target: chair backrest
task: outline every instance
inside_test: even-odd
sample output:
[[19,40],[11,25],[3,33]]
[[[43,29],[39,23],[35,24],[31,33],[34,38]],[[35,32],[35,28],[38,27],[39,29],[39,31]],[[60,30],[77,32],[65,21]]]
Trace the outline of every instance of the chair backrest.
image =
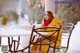
[[[67,39],[67,47],[66,48],[67,48],[67,50],[66,51],[68,50],[68,47],[69,47],[70,37],[71,37],[72,32],[74,28],[74,24],[73,23],[64,23],[62,28],[62,39],[64,40],[64,39]],[[65,47],[64,47],[65,48]]]
[[69,33],[71,32],[73,27],[74,27],[74,24],[72,23],[64,23],[62,27],[63,33],[66,33],[64,32]]
[[[35,28],[35,26],[33,26],[33,27],[30,39],[30,45],[33,44],[38,43],[45,40],[49,40],[50,43],[51,41],[54,42],[54,45],[56,49],[56,44],[58,39],[59,31],[60,33],[61,26],[57,27],[50,26],[46,27]],[[44,38],[42,40],[35,42],[34,39],[35,35],[39,35],[37,36]],[[56,35],[55,36],[55,40],[53,41],[52,37],[55,33]]]

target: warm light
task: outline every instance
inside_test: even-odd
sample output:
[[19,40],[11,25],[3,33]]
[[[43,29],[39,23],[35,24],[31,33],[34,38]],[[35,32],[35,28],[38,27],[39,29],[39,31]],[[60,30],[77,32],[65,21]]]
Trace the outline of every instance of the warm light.
[[28,5],[34,8],[33,9],[37,8],[35,7],[41,8],[39,7],[44,7],[45,3],[43,2],[46,0],[39,0],[39,4],[34,2],[37,0],[28,0]]
[[42,7],[44,7],[45,3],[45,0],[41,0],[40,2]]

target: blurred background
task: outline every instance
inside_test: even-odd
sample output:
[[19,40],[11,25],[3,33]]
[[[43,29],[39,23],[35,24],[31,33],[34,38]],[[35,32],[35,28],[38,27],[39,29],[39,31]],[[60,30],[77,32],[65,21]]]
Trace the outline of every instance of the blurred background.
[[16,20],[16,23],[20,16],[23,17],[21,18],[28,17],[24,19],[29,19],[27,21],[31,22],[40,23],[42,22],[40,22],[44,14],[44,9],[45,9],[43,4],[42,3],[43,0],[0,0],[0,19],[2,19],[4,17],[8,17],[9,19],[9,21],[14,20]]
[[[43,18],[46,6],[45,7],[46,4],[44,0],[0,0],[0,20],[2,20],[2,17],[5,17],[1,14],[4,14],[6,18],[6,15],[9,19],[9,21],[14,20],[16,20],[16,23],[19,18],[20,17],[25,18],[23,17],[28,17],[24,19],[28,19],[29,22],[37,23],[41,23],[42,18]],[[53,6],[54,6],[54,14],[63,20],[63,22],[71,22],[75,24],[78,22],[76,21],[80,21],[80,14],[79,16],[80,12],[80,9],[79,11],[80,7],[80,0],[53,0],[54,5],[50,5]]]

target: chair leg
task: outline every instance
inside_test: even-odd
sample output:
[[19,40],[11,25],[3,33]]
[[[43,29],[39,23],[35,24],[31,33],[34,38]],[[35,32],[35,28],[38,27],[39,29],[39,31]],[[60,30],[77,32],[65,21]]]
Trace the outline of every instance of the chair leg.
[[57,50],[61,53],[60,49]]
[[49,47],[47,51],[47,53],[49,52],[50,46],[49,44]]
[[53,53],[55,53],[55,48],[53,48]]
[[40,42],[40,46],[39,50],[41,51],[41,40]]
[[66,53],[68,49],[67,47],[65,53]]
[[30,53],[30,46],[29,44],[28,53]]

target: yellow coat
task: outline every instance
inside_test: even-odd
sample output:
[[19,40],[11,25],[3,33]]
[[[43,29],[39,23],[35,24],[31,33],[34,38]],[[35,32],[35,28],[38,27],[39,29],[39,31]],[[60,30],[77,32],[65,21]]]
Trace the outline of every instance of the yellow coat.
[[[62,25],[62,21],[58,18],[54,18],[48,26],[53,26],[60,27],[58,26]],[[61,44],[62,31],[62,29],[59,34],[58,41],[57,40],[57,45],[55,46],[59,47]],[[48,45],[44,45],[42,46],[41,47],[41,52],[43,53],[47,53],[48,47]],[[35,45],[33,45],[31,50],[33,51],[39,49],[39,46]],[[54,42],[55,36],[54,33],[51,38],[52,38]],[[42,22],[42,26],[44,26],[44,19]],[[47,41],[48,40],[44,41],[46,44]],[[54,44],[51,44],[51,46],[54,46]],[[49,32],[48,34],[50,34]],[[54,39],[53,39],[53,38],[54,38]]]

